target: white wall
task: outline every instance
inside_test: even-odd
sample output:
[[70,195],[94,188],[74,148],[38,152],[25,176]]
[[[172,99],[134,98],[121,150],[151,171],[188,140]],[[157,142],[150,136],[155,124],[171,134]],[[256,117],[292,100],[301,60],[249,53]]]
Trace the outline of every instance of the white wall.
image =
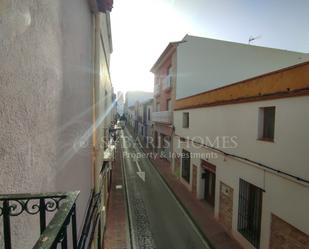
[[92,18],[87,1],[81,0],[67,0],[61,2],[61,13],[62,17],[61,26],[61,37],[63,69],[63,85],[61,89],[61,108],[58,110],[61,116],[58,126],[59,145],[58,143],[56,165],[54,169],[53,177],[50,181],[56,182],[56,191],[67,191],[80,190],[81,192],[77,204],[78,220],[79,232],[83,221],[92,186],[91,163],[92,159],[91,154],[91,136],[87,136],[85,145],[83,145],[83,137],[91,127],[92,123],[92,86],[91,82],[92,76],[91,68],[93,68],[92,61]]
[[[307,150],[309,146],[309,134],[307,130],[309,123],[309,112],[307,107],[309,103],[309,97],[295,97],[290,98],[221,106],[186,110],[190,113],[190,128],[186,129],[182,128],[182,111],[175,111],[174,116],[176,130],[175,133],[180,136],[193,138],[197,136],[213,138],[217,136],[237,136],[237,148],[221,149],[229,153],[245,157],[272,167],[309,180],[309,171],[308,164],[309,156]],[[215,213],[218,217],[219,205],[219,192],[220,180],[234,189],[233,218],[233,224],[234,234],[246,247],[250,248],[248,243],[237,231],[239,179],[241,178],[265,190],[263,198],[261,248],[268,248],[270,229],[271,212],[302,231],[309,234],[309,217],[307,213],[309,209],[309,185],[301,184],[277,174],[229,157],[225,157],[221,154],[217,154],[218,157],[213,157],[208,160],[217,167]],[[276,105],[275,138],[274,143],[258,141],[257,136],[259,107]],[[191,163],[191,185],[192,183],[192,163],[198,166],[197,196],[203,199],[204,181],[201,176],[200,158],[192,158]],[[174,151],[179,152],[184,148],[193,153],[210,153],[211,151],[204,148],[195,148],[191,145],[187,149],[185,142],[178,148],[178,137],[174,136]]]
[[[91,52],[92,40],[91,15],[87,1],[83,0],[50,1],[32,0],[2,0],[0,6],[0,108],[0,194],[8,193],[41,192],[82,190],[78,202],[78,227],[82,223],[91,187],[91,139],[89,145],[84,148],[79,148],[79,139],[92,124],[92,117]],[[33,244],[39,237],[39,224],[28,220],[20,220],[18,224],[12,220],[13,248],[32,248]],[[2,247],[2,227],[0,223],[0,247]]]
[[[309,104],[309,97],[296,97],[290,98],[266,101],[253,102],[243,104],[225,105],[213,107],[184,110],[190,112],[190,128],[186,129],[182,127],[182,111],[174,111],[176,134],[193,137],[196,136],[208,136],[213,139],[217,136],[237,136],[238,147],[234,149],[227,149],[227,152],[234,153],[288,172],[296,175],[309,177],[309,169],[305,166],[307,161],[309,161],[309,155],[306,150],[309,146],[309,133],[306,131],[309,126],[309,111],[307,107]],[[276,106],[275,127],[274,143],[261,141],[257,140],[258,128],[258,117],[259,107]]]
[[[0,65],[0,163],[1,167],[0,174],[0,190],[1,194],[17,192],[33,192],[55,190],[55,182],[48,182],[54,170],[57,147],[59,143],[58,131],[60,119],[61,97],[61,90],[63,86],[63,75],[62,66],[61,27],[60,21],[61,11],[60,1],[48,2],[42,4],[37,1],[8,1],[1,1],[0,10]],[[34,225],[32,221],[18,219],[19,224],[12,224],[12,231],[18,233],[20,237],[13,237],[13,248],[31,248],[37,236],[34,236],[30,229],[20,229],[26,224]],[[0,247],[3,248],[2,225],[0,223]],[[20,241],[23,236],[24,240]]]
[[293,52],[282,50],[260,47],[249,45],[204,38],[190,36],[186,36],[183,43],[180,43],[177,48],[177,78],[176,99],[179,99],[220,87],[263,74],[309,60],[309,55],[307,54]]

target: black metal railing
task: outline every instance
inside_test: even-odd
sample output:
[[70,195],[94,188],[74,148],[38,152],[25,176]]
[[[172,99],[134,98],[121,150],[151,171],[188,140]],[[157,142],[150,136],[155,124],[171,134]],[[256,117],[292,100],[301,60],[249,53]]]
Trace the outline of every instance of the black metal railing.
[[101,240],[100,233],[98,225],[99,211],[98,211],[100,204],[101,200],[100,199],[100,193],[96,193],[92,192],[86,215],[85,220],[82,231],[81,236],[78,243],[78,249],[82,249],[86,248],[87,249],[91,248],[92,244],[94,240],[96,228],[98,231],[98,235],[97,233],[99,245],[101,244]]
[[[32,194],[20,194],[0,195],[0,217],[3,221],[4,249],[12,249],[11,226],[11,219],[25,213],[31,215],[39,215],[40,225],[40,236],[33,248],[34,249],[56,249],[59,243],[63,249],[68,248],[68,243],[73,249],[77,249],[78,242],[77,239],[76,214],[76,202],[79,192],[60,193]],[[48,224],[47,223],[47,213],[55,213]],[[68,227],[70,224],[72,236],[68,236]],[[72,241],[68,242],[69,237]]]
[[259,248],[260,244],[261,226],[262,201],[263,197],[263,190],[248,182],[240,178],[239,185],[239,197],[238,220],[238,230],[255,248]]

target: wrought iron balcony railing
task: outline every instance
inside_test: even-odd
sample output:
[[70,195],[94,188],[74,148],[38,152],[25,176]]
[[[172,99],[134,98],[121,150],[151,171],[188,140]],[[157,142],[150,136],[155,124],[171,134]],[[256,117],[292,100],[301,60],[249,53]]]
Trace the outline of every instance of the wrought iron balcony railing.
[[[39,215],[40,221],[40,236],[33,248],[35,249],[44,248],[44,249],[55,248],[60,244],[62,248],[68,248],[68,244],[71,244],[73,249],[77,249],[78,247],[76,224],[76,200],[79,194],[78,190],[77,192],[59,193],[35,194],[20,194],[0,195],[0,219],[2,216],[3,222],[4,248],[7,249],[12,249],[11,226],[11,219],[23,214],[34,215]],[[54,215],[47,225],[47,213],[54,213]],[[68,236],[68,227],[70,224],[72,236]],[[68,243],[68,238],[73,239]]]

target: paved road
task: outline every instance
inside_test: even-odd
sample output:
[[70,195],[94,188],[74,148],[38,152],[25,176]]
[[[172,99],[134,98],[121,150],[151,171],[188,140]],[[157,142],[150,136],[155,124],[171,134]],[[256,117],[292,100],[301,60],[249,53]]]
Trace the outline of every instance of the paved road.
[[135,141],[129,134],[121,131],[121,140],[123,156],[123,165],[127,190],[129,216],[131,221],[131,229],[133,249],[206,249],[210,248],[202,238],[193,224],[171,192],[163,181],[161,177],[151,164],[147,158],[133,158],[133,157],[144,155],[138,144],[134,143]]

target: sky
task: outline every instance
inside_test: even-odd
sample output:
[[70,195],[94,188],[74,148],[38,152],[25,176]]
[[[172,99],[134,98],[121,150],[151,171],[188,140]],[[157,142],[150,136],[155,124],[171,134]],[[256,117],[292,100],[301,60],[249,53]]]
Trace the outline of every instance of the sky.
[[111,19],[113,46],[113,53],[111,59],[111,77],[115,90],[124,92],[137,90],[148,91],[153,91],[153,74],[149,71],[169,42],[181,40],[187,34],[248,44],[249,36],[259,37],[251,43],[255,45],[309,53],[309,0],[303,0],[114,0],[114,7],[111,13]]

